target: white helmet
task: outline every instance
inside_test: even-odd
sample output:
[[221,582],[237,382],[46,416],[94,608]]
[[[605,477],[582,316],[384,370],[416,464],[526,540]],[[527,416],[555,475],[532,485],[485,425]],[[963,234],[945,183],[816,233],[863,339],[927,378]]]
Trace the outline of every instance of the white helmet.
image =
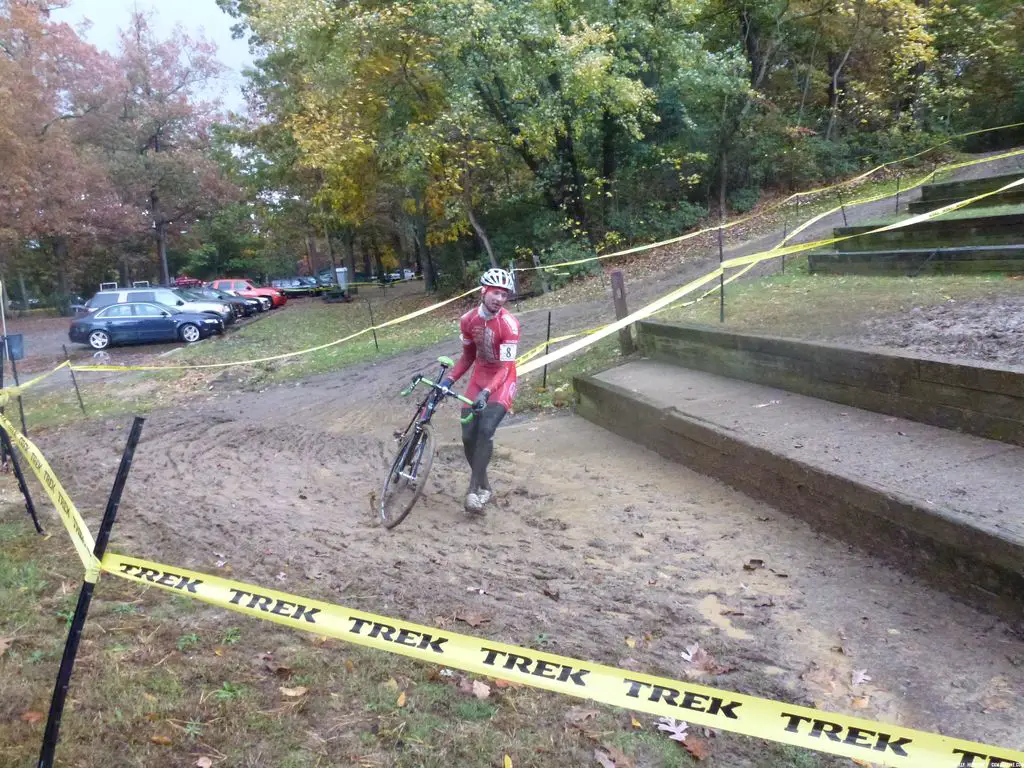
[[481,287],[494,287],[501,288],[512,293],[513,287],[513,277],[508,271],[498,268],[491,268],[484,272],[480,280]]

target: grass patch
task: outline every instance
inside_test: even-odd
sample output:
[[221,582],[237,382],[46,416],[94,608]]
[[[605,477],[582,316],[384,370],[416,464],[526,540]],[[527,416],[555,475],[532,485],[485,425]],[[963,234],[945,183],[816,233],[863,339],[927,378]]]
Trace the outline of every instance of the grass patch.
[[[456,339],[458,331],[457,318],[464,304],[457,302],[404,323],[377,331],[377,344],[370,332],[341,344],[283,360],[233,367],[188,371],[126,372],[122,374],[80,374],[79,381],[88,415],[82,414],[74,391],[69,385],[29,391],[23,399],[29,430],[67,425],[94,418],[115,418],[171,406],[199,391],[207,391],[218,381],[254,391],[276,382],[323,373],[369,360]],[[412,284],[389,290],[386,299],[379,291],[348,304],[332,304],[311,300],[292,303],[219,338],[210,339],[160,359],[154,365],[196,365],[257,359],[319,346],[359,331],[371,325],[367,299],[373,304],[374,323],[380,324],[437,302],[437,297],[424,295],[418,285]]]
[[[252,360],[319,346],[360,331],[371,325],[369,303],[372,307],[374,323],[378,325],[435,303],[437,297],[424,295],[418,286],[402,286],[386,299],[375,293],[346,304],[330,304],[311,300],[295,302],[212,343],[183,349],[173,360],[178,364],[203,364]],[[410,349],[425,347],[457,335],[457,316],[462,303],[455,303],[402,324],[376,331],[376,345],[372,333],[366,333],[349,341],[302,355],[282,360],[254,364],[241,372],[248,387],[330,371],[382,355],[393,355]]]
[[[1015,204],[1007,204],[984,207],[975,206],[958,209],[938,216],[932,220],[942,222],[972,219],[995,216],[1007,216],[1024,214],[1024,202]],[[904,212],[897,215],[858,224],[859,227],[875,227],[906,220],[921,214],[917,213]],[[935,208],[939,208],[942,204],[936,203]]]
[[[787,263],[787,273],[757,279],[739,280],[726,286],[725,327],[765,332],[792,337],[814,337],[847,330],[864,318],[900,314],[917,307],[927,307],[947,302],[1018,295],[1024,294],[1024,281],[1011,280],[1001,275],[966,275],[902,277],[808,275],[806,256]],[[671,307],[652,318],[668,322],[689,322],[720,325],[717,295],[712,295],[700,303],[687,307]]]
[[592,374],[621,363],[623,359],[619,345],[618,333],[600,340],[582,352],[558,362],[559,367],[550,368],[547,377],[547,387],[543,386],[542,371],[538,370],[523,378],[515,404],[516,412],[547,411],[574,405],[573,377]]

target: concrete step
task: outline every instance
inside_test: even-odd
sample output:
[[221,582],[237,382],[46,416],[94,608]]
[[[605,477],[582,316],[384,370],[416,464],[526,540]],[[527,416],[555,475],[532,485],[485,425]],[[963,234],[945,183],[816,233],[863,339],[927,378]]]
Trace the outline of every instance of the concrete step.
[[[1024,273],[1024,243],[998,245],[977,245],[945,247],[813,252],[808,254],[808,269],[813,274],[847,274],[916,276],[921,274],[1012,273]],[[1020,237],[1024,240],[1024,228]]]
[[1024,448],[993,441],[760,385],[645,359],[576,381],[580,414],[595,423],[805,519],[829,535],[857,545],[935,583],[961,599],[1011,618],[1024,617]]

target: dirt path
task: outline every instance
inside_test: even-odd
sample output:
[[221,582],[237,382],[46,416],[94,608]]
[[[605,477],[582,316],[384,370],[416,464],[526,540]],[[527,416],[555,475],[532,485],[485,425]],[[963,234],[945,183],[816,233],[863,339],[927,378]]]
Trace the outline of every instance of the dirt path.
[[[729,689],[751,692],[1017,748],[1024,747],[1024,635],[814,531],[798,521],[571,416],[512,420],[500,430],[493,475],[499,503],[483,520],[467,520],[459,506],[466,478],[452,410],[439,416],[440,452],[426,497],[402,526],[390,533],[376,526],[367,500],[378,487],[390,439],[412,404],[393,395],[398,382],[433,359],[434,349],[263,392],[216,394],[188,409],[153,413],[148,419],[112,546],[119,551],[212,572],[225,560],[234,577],[433,625],[452,625],[457,614],[477,613],[489,620],[476,630],[455,622],[455,628],[518,644],[538,643],[568,655],[682,677],[688,673],[680,652],[696,641],[732,671],[703,681]],[[128,421],[96,422],[46,434],[39,441],[55,469],[94,522],[114,473]],[[718,748],[715,766],[757,766],[758,743],[737,738]],[[855,671],[864,669],[872,681],[853,687]],[[756,558],[767,566],[748,572],[743,565]]]

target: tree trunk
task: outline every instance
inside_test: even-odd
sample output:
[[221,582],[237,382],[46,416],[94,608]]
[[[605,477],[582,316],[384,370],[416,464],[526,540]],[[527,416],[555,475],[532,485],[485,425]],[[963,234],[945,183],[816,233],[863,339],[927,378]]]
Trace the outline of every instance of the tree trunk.
[[825,135],[825,140],[831,140],[837,119],[839,104],[842,92],[845,91],[845,78],[840,78],[857,41],[864,1],[860,0],[857,5],[853,32],[850,39],[851,43],[839,62],[835,66],[831,66],[835,60],[835,54],[830,54],[829,61],[832,76],[829,84],[830,114]]
[[69,241],[66,236],[59,236],[53,240],[54,262],[57,280],[57,291],[59,296],[66,296],[68,292]]
[[166,239],[166,234],[167,224],[162,222],[157,225],[156,233],[158,254],[159,256],[162,282],[165,286],[169,286],[171,282],[169,274],[169,270],[167,258]]
[[817,49],[821,32],[821,23],[816,30],[811,52],[807,66],[798,114],[797,126],[801,128],[807,97],[809,92]]
[[[348,270],[348,281],[352,283],[356,282],[356,259],[354,243],[355,238],[353,232],[347,227],[341,232],[341,237],[345,258],[345,265]],[[358,293],[358,286],[353,286],[350,290],[354,293]]]
[[372,275],[372,271],[369,246],[368,246],[366,238],[360,238],[360,248],[362,257],[365,280],[370,280]]
[[380,249],[377,240],[376,235],[372,235],[370,242],[370,247],[372,254],[377,277],[378,280],[384,280],[385,274]]
[[485,248],[492,267],[496,269],[499,265],[486,232],[475,216],[474,209],[467,198],[465,205],[469,220],[476,234]]
[[162,282],[166,286],[170,286],[170,279],[166,248],[167,224],[162,218],[160,206],[160,198],[155,190],[150,193],[151,210],[154,223],[154,230]]
[[337,263],[331,237],[330,229],[325,227],[325,238],[326,246],[332,269],[332,273],[337,267]]
[[723,150],[720,161],[720,173],[719,202],[718,200],[720,222],[724,219],[726,210],[727,196],[728,172],[728,155],[727,151]]
[[617,133],[617,124],[611,114],[606,110],[603,115],[602,122],[602,176],[604,180],[604,185],[600,190],[602,205],[602,224],[606,229],[611,227],[609,223],[612,203],[612,183],[617,167],[617,159],[615,151],[615,140]]
[[25,282],[23,272],[19,271],[18,278],[21,297],[19,316],[24,316],[28,308],[28,296]]

